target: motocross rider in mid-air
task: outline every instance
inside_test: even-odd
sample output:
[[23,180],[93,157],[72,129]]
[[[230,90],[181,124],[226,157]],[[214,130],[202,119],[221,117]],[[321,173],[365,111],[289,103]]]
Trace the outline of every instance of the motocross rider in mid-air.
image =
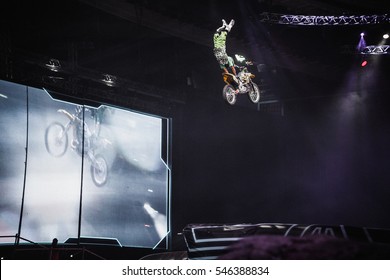
[[[235,104],[236,97],[235,96],[240,93],[247,93],[250,99],[253,103],[257,103],[259,100],[260,94],[258,86],[252,82],[253,74],[249,73],[246,67],[235,65],[235,62],[232,57],[228,56],[226,50],[226,43],[227,35],[231,30],[235,23],[233,18],[228,25],[224,19],[222,19],[222,26],[217,29],[213,36],[214,48],[214,54],[220,67],[223,71],[222,73],[223,79],[226,84],[223,90],[223,98],[231,105]],[[245,57],[236,54],[235,56],[238,62],[244,63],[247,65],[253,65],[253,61],[246,61]],[[236,66],[239,70],[238,74],[236,71]]]
[[220,67],[224,72],[225,73],[229,73],[230,68],[235,77],[237,75],[236,70],[234,66],[234,62],[233,58],[227,55],[226,50],[226,41],[227,35],[230,31],[233,26],[235,22],[233,18],[228,25],[224,19],[222,21],[223,25],[217,29],[213,36],[214,48],[214,54],[220,66]]
[[73,129],[74,129],[73,135],[77,136],[72,140],[71,145],[72,149],[76,150],[81,155],[84,147],[84,153],[91,159],[92,163],[96,162],[95,157],[91,148],[92,143],[91,142],[92,134],[87,125],[79,116],[83,114],[83,110],[81,106],[76,106],[76,114],[71,114],[63,109],[59,109],[58,112],[63,113],[74,123]]

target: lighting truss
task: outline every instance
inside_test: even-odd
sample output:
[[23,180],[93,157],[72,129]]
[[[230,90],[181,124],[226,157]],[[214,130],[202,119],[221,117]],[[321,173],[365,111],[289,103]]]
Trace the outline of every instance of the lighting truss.
[[277,24],[294,25],[368,25],[375,24],[390,23],[390,18],[387,14],[383,15],[369,15],[331,16],[300,15],[289,15],[269,13],[262,13],[260,16],[260,22],[268,22]]
[[388,53],[390,46],[388,45],[372,45],[365,47],[361,52],[361,54],[388,54]]

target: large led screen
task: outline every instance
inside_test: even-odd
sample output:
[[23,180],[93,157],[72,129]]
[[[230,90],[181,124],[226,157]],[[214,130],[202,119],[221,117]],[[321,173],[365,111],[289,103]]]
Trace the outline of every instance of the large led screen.
[[21,237],[36,242],[50,242],[54,237],[63,242],[70,238],[117,239],[122,246],[151,247],[166,246],[166,237],[169,231],[169,202],[170,164],[166,161],[169,148],[169,123],[167,119],[104,105],[94,107],[74,102],[67,102],[56,99],[44,90],[1,82],[1,96],[0,127],[5,134],[1,140],[0,151],[2,158],[11,158],[17,160],[1,161],[0,168],[2,197],[0,201],[1,217],[0,235],[10,235],[19,232]]
[[[23,190],[26,155],[27,110],[26,87],[12,83],[0,82],[0,170],[0,236],[11,236],[18,233]],[[1,238],[0,242],[14,242],[15,238]]]
[[[86,156],[84,161],[82,219],[81,236],[90,236],[115,237],[123,244],[135,244],[148,247],[155,245],[157,241],[164,238],[167,232],[167,207],[168,201],[167,192],[168,174],[167,165],[161,158],[162,149],[162,135],[163,123],[161,119],[128,111],[103,107],[95,108],[86,108],[84,116],[87,124],[91,127],[89,148],[85,149]],[[88,146],[84,142],[84,147]]]

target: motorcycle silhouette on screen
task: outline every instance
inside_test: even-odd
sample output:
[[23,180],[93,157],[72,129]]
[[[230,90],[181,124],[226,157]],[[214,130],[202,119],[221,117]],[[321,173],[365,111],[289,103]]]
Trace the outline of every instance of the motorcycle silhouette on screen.
[[99,148],[104,147],[112,143],[109,140],[99,137],[96,132],[96,128],[92,133],[87,124],[83,119],[83,106],[77,106],[73,114],[64,109],[60,109],[57,111],[67,117],[68,122],[65,124],[55,121],[46,128],[45,135],[45,144],[47,152],[54,157],[62,157],[67,152],[69,145],[69,138],[68,134],[69,130],[72,130],[71,134],[70,147],[80,156],[85,155],[91,165],[90,168],[91,176],[93,181],[96,186],[102,186],[107,182],[108,174],[108,166],[104,157],[96,152]]

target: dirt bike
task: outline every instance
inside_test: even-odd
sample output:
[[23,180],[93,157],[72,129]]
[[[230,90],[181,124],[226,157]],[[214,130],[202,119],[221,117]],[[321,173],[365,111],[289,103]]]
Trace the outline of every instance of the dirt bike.
[[102,186],[107,182],[108,172],[108,166],[106,161],[103,156],[99,154],[94,154],[99,147],[104,147],[108,144],[111,144],[109,140],[101,138],[94,132],[91,132],[87,124],[82,118],[83,110],[81,106],[77,106],[74,115],[63,109],[59,109],[57,112],[64,114],[68,118],[68,122],[64,125],[61,123],[56,121],[52,123],[46,128],[45,137],[45,144],[47,152],[54,157],[61,157],[67,152],[69,144],[68,131],[72,128],[73,134],[70,145],[70,147],[80,156],[85,155],[91,165],[90,169],[92,180],[96,186]]
[[256,76],[249,72],[246,66],[234,66],[239,69],[237,76],[230,73],[223,73],[223,79],[226,84],[223,89],[223,98],[228,104],[233,105],[236,103],[238,94],[248,94],[250,101],[254,103],[258,103],[260,99],[260,91],[258,85],[251,80]]

